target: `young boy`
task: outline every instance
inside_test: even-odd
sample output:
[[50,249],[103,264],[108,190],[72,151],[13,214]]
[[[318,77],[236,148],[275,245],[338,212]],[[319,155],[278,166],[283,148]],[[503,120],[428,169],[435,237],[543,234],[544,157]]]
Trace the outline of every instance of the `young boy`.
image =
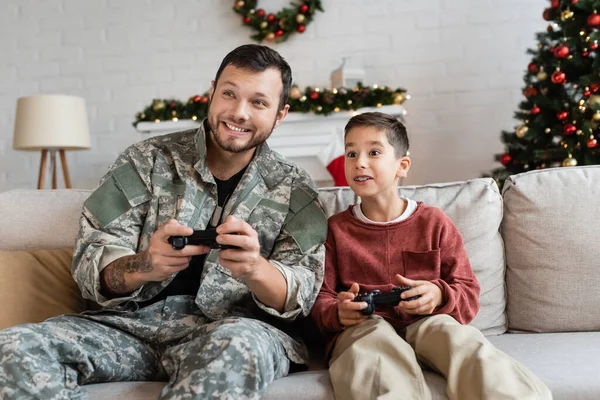
[[[361,203],[329,218],[326,248],[325,281],[311,313],[321,331],[328,338],[329,372],[337,399],[432,399],[421,369],[421,365],[442,374],[447,379],[447,394],[450,399],[552,399],[549,389],[527,369],[494,347],[476,328],[467,325],[478,312],[479,285],[470,266],[460,233],[450,219],[439,209],[397,195],[398,178],[406,177],[411,164],[407,153],[409,145],[405,127],[394,117],[380,113],[363,113],[352,118],[345,127],[345,175],[350,187],[361,199]],[[418,299],[400,301],[396,306],[376,307],[374,315],[366,316],[361,313],[368,303],[353,301],[357,294],[377,290],[386,293],[396,286],[413,287],[400,295],[403,300],[419,295]]]

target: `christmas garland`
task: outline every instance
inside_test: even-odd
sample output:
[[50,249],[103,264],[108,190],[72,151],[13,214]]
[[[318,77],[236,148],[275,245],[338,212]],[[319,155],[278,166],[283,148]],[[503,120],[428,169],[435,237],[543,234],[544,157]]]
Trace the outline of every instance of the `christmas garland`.
[[271,13],[267,14],[264,9],[256,9],[257,4],[257,0],[236,0],[233,9],[237,13],[243,16],[242,22],[253,30],[254,34],[250,37],[259,42],[265,40],[273,42],[282,42],[287,40],[293,32],[303,33],[307,25],[312,21],[314,14],[317,10],[323,12],[320,0],[305,0],[301,3],[292,3],[290,8],[284,8],[276,13]]
[[[291,88],[288,102],[291,112],[312,113],[320,115],[326,115],[342,111],[351,111],[368,107],[380,107],[384,105],[402,104],[410,97],[402,87],[394,90],[386,86],[375,85],[368,87],[359,84],[355,89],[342,88],[332,89],[324,89],[308,87],[303,91],[296,86]],[[136,120],[133,124],[135,128],[139,122],[145,121],[152,122],[158,122],[170,120],[176,121],[180,119],[202,120],[207,116],[209,99],[207,92],[202,95],[191,96],[186,103],[176,99],[155,99],[143,111],[136,114]]]

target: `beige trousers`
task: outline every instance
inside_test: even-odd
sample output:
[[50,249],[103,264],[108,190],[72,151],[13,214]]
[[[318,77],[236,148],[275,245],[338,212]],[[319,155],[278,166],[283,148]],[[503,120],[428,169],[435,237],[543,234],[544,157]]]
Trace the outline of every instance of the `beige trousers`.
[[533,373],[513,359],[493,346],[478,329],[459,323],[449,315],[437,315],[422,319],[406,328],[406,340],[402,339],[391,325],[379,316],[374,316],[359,324],[345,329],[336,342],[330,362],[330,377],[337,400],[397,399],[416,400],[428,400],[433,398],[425,381],[421,367],[441,373],[447,380],[446,393],[451,400],[490,400],[511,399],[515,400],[552,399],[551,391]]

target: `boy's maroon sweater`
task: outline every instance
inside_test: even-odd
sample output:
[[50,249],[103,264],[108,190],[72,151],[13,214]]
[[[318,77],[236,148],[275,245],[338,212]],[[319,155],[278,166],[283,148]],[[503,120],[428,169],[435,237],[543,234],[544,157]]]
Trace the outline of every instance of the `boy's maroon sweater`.
[[[360,222],[353,214],[351,205],[347,210],[329,218],[326,246],[325,276],[323,285],[312,310],[312,315],[322,333],[329,338],[329,349],[337,334],[344,329],[339,321],[337,311],[337,292],[346,291],[356,281],[360,286],[360,292],[369,292],[376,289],[386,293],[398,284],[394,275],[399,274],[409,279],[430,281],[442,289],[443,303],[432,314],[448,314],[464,325],[469,323],[478,312],[480,287],[472,270],[459,231],[447,215],[439,209],[419,202],[416,211],[404,221],[382,226]],[[424,317],[405,313],[397,307],[380,307],[374,312],[384,318],[399,330]]]

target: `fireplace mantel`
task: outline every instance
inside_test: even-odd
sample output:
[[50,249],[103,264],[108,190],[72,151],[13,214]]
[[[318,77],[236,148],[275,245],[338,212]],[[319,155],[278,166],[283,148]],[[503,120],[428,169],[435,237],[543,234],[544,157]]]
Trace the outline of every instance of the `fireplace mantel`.
[[[342,140],[344,126],[353,114],[371,111],[378,111],[388,113],[404,119],[405,109],[400,105],[392,105],[375,108],[365,108],[352,112],[344,112],[334,113],[326,116],[307,113],[289,113],[287,117],[273,133],[267,142],[270,147],[308,171],[316,182],[328,182],[332,179],[319,157],[335,140]],[[136,128],[140,135],[140,139],[147,138],[147,135],[158,135],[193,128],[200,125],[200,121],[186,120],[177,120],[179,121],[145,122],[138,123]]]

